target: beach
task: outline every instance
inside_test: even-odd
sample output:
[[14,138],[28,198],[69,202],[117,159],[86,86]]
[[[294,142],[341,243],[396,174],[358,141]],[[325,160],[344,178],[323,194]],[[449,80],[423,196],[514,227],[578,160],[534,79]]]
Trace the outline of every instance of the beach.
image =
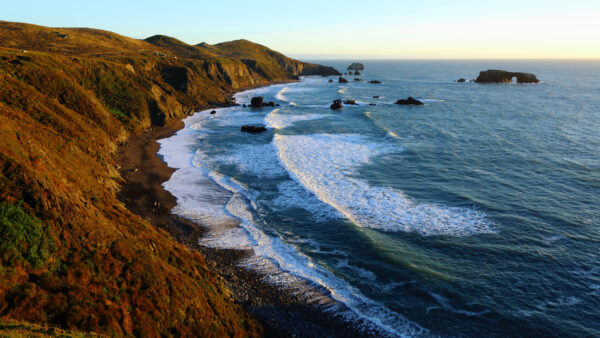
[[335,336],[354,337],[376,335],[352,325],[334,314],[307,303],[303,295],[296,294],[288,289],[274,285],[266,281],[261,273],[247,268],[238,266],[236,262],[252,254],[250,251],[208,248],[199,244],[204,232],[203,227],[188,220],[171,213],[171,209],[176,205],[176,200],[161,184],[169,179],[174,170],[166,165],[157,154],[159,147],[157,140],[169,137],[185,126],[180,119],[172,125],[164,127],[156,127],[141,134],[131,136],[125,144],[121,146],[118,152],[118,162],[121,167],[120,171],[124,181],[118,197],[128,209],[153,225],[166,231],[179,242],[201,253],[210,269],[219,274],[228,288],[232,291],[235,302],[241,305],[257,318],[263,326],[266,336],[276,337],[295,336],[312,337]]

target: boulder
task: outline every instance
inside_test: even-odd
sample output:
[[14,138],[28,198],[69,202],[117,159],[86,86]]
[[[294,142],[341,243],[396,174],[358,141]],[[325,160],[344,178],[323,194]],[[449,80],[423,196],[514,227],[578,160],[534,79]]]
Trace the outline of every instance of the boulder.
[[374,84],[380,84],[383,82],[376,80],[372,80],[367,83]]
[[353,105],[358,105],[355,100],[347,100],[343,102],[344,104]]
[[342,102],[342,100],[338,99],[336,100],[334,100],[330,107],[333,110],[338,110],[342,108],[343,107]]
[[300,80],[299,76],[297,75],[291,75],[290,78],[292,80]]
[[484,71],[481,71],[475,82],[480,83],[511,83],[514,76],[517,78],[517,83],[538,83],[539,81],[535,75],[530,73],[512,72],[501,70],[488,70]]
[[263,125],[259,126],[244,125],[241,127],[241,131],[243,132],[254,133],[258,133],[267,131],[266,127],[262,126]]
[[209,113],[212,114],[216,114],[216,110],[213,110]]
[[259,97],[253,97],[251,100],[251,107],[256,108],[261,108],[266,106],[271,107],[275,107],[275,103],[273,102],[264,102],[264,98],[261,96],[257,96]]
[[459,79],[455,81],[461,83],[466,82],[466,79],[462,78]]
[[395,104],[404,105],[423,105],[423,102],[422,102],[411,97],[406,98],[408,99],[400,99],[395,102]]
[[356,71],[360,70],[364,70],[364,65],[362,63],[354,62],[349,67],[348,65],[347,70],[352,70]]
[[378,99],[381,97],[379,96],[373,96],[374,99]]
[[339,78],[338,82],[341,83],[348,83],[348,80],[342,77],[339,77]]
[[328,82],[331,82],[329,83],[333,82],[333,79],[329,79]]

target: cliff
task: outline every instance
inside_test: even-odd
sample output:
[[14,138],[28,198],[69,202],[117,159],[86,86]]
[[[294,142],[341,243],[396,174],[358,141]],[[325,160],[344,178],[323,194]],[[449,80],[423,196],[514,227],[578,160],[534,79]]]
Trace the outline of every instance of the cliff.
[[125,208],[116,196],[122,182],[115,159],[116,150],[129,136],[155,126],[168,125],[187,114],[203,107],[228,104],[231,93],[237,90],[287,80],[294,74],[333,72],[329,68],[303,63],[247,41],[239,46],[229,43],[216,45],[213,51],[205,46],[191,46],[170,37],[156,36],[143,41],[100,30],[52,28],[0,21],[0,320],[15,320],[76,330],[115,335],[257,336],[262,332],[259,324],[232,300],[219,278],[208,269],[201,255],[176,242],[164,231],[151,225]]
[[475,82],[482,83],[510,83],[515,76],[517,80],[517,83],[538,83],[539,81],[535,75],[530,73],[512,72],[501,70],[488,70],[484,71],[481,71]]

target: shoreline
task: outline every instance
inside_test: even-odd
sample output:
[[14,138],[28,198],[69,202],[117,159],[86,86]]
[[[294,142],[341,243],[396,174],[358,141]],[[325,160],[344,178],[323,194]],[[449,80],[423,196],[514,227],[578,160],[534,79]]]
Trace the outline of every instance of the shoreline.
[[[170,137],[185,126],[183,120],[189,116],[185,116],[164,127],[155,127],[144,133],[130,136],[126,143],[118,148],[116,157],[124,181],[118,194],[118,198],[128,209],[153,225],[166,231],[177,241],[202,254],[209,268],[220,276],[225,284],[232,293],[234,300],[252,314],[262,324],[266,337],[290,337],[299,336],[310,337],[333,336],[358,337],[375,335],[359,328],[331,312],[308,303],[304,298],[288,289],[274,285],[264,280],[264,276],[261,272],[236,265],[240,260],[252,254],[251,250],[209,248],[200,245],[199,241],[206,232],[201,225],[171,213],[171,209],[176,206],[176,198],[163,188],[162,183],[169,180],[175,169],[169,167],[158,155],[160,145],[157,140]],[[223,107],[204,107],[208,109]]]

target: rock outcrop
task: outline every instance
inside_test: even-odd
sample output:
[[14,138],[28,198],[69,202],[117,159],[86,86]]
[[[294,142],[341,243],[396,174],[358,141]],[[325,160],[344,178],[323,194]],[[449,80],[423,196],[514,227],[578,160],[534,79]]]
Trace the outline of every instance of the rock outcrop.
[[422,102],[411,97],[406,98],[408,99],[400,99],[395,102],[395,104],[404,105],[423,105],[423,102]]
[[364,70],[364,65],[362,63],[354,62],[349,67],[348,65],[347,70],[354,70],[352,71]]
[[487,70],[485,71],[481,71],[475,82],[480,83],[511,83],[513,78],[516,77],[518,83],[538,83],[539,81],[535,75],[531,73],[513,72],[506,71],[502,70]]
[[261,96],[257,96],[259,97],[253,97],[251,100],[251,104],[249,105],[253,108],[271,107],[275,107],[275,103],[273,102],[264,102],[264,98]]
[[338,110],[342,108],[343,108],[342,101],[341,99],[336,99],[338,100],[334,100],[330,107],[333,110]]

